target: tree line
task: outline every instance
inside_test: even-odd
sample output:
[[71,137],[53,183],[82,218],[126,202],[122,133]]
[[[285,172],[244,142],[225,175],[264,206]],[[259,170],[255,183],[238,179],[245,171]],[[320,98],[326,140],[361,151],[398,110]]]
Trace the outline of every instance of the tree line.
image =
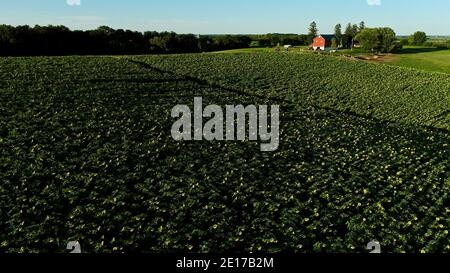
[[[365,50],[373,52],[390,52],[396,49],[400,49],[403,45],[398,40],[393,29],[387,27],[371,28],[367,28],[364,21],[357,24],[348,23],[344,31],[343,32],[341,24],[336,24],[334,32],[334,36],[331,47],[334,48],[353,48],[357,44]],[[309,28],[309,35],[318,35],[317,23],[312,22]]]
[[426,33],[422,31],[418,31],[408,37],[400,39],[400,43],[405,46],[409,45],[414,46],[418,46],[433,47],[443,49],[450,49],[450,40],[441,39],[435,40],[430,40]]
[[252,39],[251,47],[274,47],[279,45],[283,45],[302,46],[311,44],[313,36],[302,34],[288,34],[272,33],[261,35],[252,35],[248,36]]
[[102,26],[94,30],[82,31],[77,30],[73,31],[64,26],[20,26],[0,25],[0,56],[16,56],[91,55],[130,54],[196,53],[249,47],[252,39],[244,35],[205,35],[179,34],[172,32],[163,32],[149,31],[144,33],[135,31],[111,28],[107,26]]
[[[64,26],[20,26],[0,25],[0,56],[41,56],[64,55],[111,55],[193,53],[206,52],[253,47],[273,47],[281,45],[303,46],[312,44],[313,39],[319,34],[317,23],[313,22],[309,25],[308,34],[282,34],[276,33],[260,35],[205,35],[179,34],[172,32],[159,32],[153,31],[141,32],[119,29],[114,29],[107,26],[102,26],[94,30],[82,31],[73,31]],[[335,26],[334,36],[331,47],[336,48],[352,48],[355,43],[359,43],[366,51],[387,52],[400,48],[404,45],[419,45],[450,48],[450,41],[429,42],[425,32],[416,32],[408,38],[397,40],[395,32],[389,28],[367,28],[364,22],[357,24],[348,23],[343,31],[341,23]]]
[[[356,36],[362,31],[366,28],[364,20],[358,24],[360,25],[349,23],[347,24],[344,32],[342,26],[340,23],[335,26],[334,32],[334,36],[331,47],[336,48],[349,48],[353,47],[355,40]],[[317,23],[315,21],[310,24],[308,31],[308,36],[313,37],[318,36],[319,32]]]

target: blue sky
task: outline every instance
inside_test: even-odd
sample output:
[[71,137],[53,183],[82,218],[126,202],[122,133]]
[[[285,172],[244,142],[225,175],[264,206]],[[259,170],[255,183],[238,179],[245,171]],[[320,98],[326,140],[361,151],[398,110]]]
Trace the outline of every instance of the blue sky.
[[339,22],[344,25],[348,22],[358,23],[363,19],[367,26],[390,26],[400,35],[409,34],[417,30],[423,30],[429,34],[450,35],[450,0],[324,0],[161,0],[0,0],[0,24],[18,25],[23,24],[33,25],[62,24],[74,29],[92,29],[102,25],[108,25],[114,28],[124,28],[142,31],[146,30],[169,31],[200,34],[219,33],[242,33],[246,34],[275,32],[286,33],[305,33],[310,22],[314,20],[318,23],[320,33],[332,33],[335,25]]

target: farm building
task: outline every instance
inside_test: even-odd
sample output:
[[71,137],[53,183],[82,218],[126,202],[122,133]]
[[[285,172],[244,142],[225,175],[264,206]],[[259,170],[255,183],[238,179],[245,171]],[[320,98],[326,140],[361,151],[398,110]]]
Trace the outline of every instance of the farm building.
[[[319,35],[313,39],[313,43],[310,47],[314,50],[324,50],[327,48],[333,47],[332,46],[333,39],[337,39],[335,35]],[[342,38],[342,43],[343,43],[341,47],[344,48],[348,49],[352,47],[352,37],[348,37],[344,35]]]
[[313,39],[313,42],[311,46],[314,50],[324,50],[326,49],[324,48],[331,47],[332,43],[332,40],[335,39],[335,35],[319,35]]

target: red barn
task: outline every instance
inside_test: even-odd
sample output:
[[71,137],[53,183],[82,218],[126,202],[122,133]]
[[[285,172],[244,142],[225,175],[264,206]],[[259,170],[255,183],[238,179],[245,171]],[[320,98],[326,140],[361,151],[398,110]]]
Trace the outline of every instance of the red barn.
[[312,48],[315,50],[321,49],[319,50],[325,50],[326,44],[326,39],[322,36],[320,35],[316,37],[313,40]]

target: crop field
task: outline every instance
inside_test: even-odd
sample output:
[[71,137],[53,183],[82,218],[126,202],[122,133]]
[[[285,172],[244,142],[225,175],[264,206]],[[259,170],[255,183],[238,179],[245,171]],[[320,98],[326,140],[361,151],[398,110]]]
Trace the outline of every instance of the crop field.
[[[334,53],[321,53],[324,54],[328,54],[337,57],[341,57],[342,55],[358,57],[364,59],[368,59],[372,62],[378,63],[382,63],[393,66],[411,68],[424,71],[450,74],[450,50],[446,49],[440,49],[428,47],[412,46],[405,46],[400,52],[393,53],[377,56],[379,58],[374,60],[374,54],[365,52],[363,49],[357,49],[351,50],[347,49],[338,51]],[[214,54],[221,53],[219,54],[262,53],[272,53],[276,52],[276,48],[246,48],[242,49],[228,50],[212,53]],[[288,54],[316,54],[312,51],[309,51],[307,47],[298,47],[289,49]],[[287,54],[282,47],[280,54]]]
[[[124,252],[364,252],[368,242],[374,239],[381,241],[384,252],[450,252],[450,76],[316,55],[263,53],[259,54],[201,54],[161,56],[0,58],[0,252],[63,252],[68,241],[78,240],[87,252],[101,253]],[[178,104],[192,105],[194,96],[202,96],[205,104],[229,105],[238,104],[280,105],[280,147],[276,152],[262,153],[255,142],[173,141],[170,132],[172,124],[171,109]]]

